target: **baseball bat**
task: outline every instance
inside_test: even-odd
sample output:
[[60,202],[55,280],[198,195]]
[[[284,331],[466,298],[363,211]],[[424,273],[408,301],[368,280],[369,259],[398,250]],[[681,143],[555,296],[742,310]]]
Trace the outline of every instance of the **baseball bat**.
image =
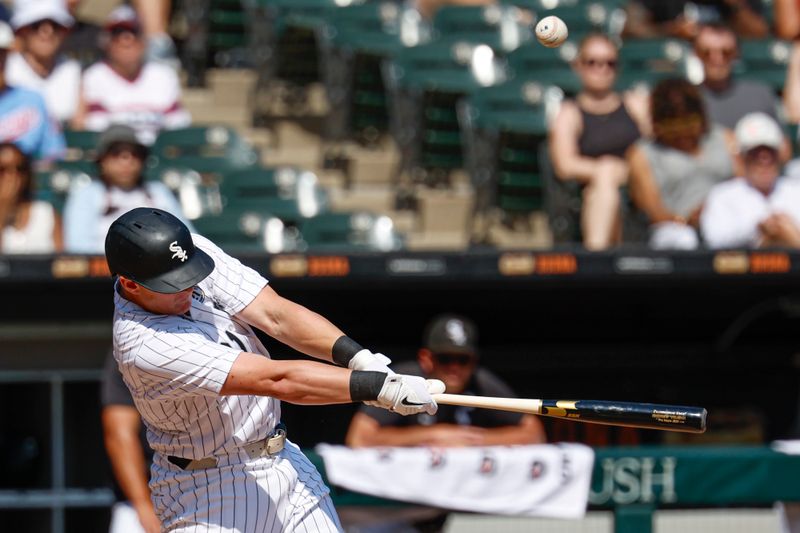
[[432,396],[437,403],[444,404],[511,411],[599,424],[695,433],[703,433],[706,429],[707,412],[705,408],[645,403],[587,400],[552,400],[491,397],[451,394],[436,394]]

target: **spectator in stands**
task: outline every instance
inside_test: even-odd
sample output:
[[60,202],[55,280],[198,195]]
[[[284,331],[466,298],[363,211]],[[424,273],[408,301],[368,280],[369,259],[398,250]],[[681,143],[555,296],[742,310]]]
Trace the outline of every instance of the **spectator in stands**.
[[9,55],[5,69],[8,83],[14,86],[27,88],[35,91],[42,95],[50,115],[62,123],[72,119],[76,111],[80,92],[81,66],[77,61],[68,58],[59,51],[62,44],[74,20],[66,9],[62,0],[17,0],[11,22],[17,37],[18,51]]
[[659,249],[694,249],[700,244],[695,230],[698,226],[701,209],[708,193],[714,185],[735,175],[739,171],[735,164],[735,141],[730,131],[709,121],[706,115],[703,100],[697,87],[682,79],[667,79],[657,84],[651,95],[651,118],[654,134],[653,140],[641,140],[629,149],[627,156],[631,171],[630,190],[632,201],[648,218],[651,225],[650,246]]
[[686,39],[695,38],[701,25],[707,23],[727,23],[740,37],[755,38],[767,37],[769,30],[769,26],[763,14],[763,5],[761,0],[629,0],[626,7],[627,17],[623,33],[624,37],[646,38],[671,36]]
[[68,195],[64,211],[65,247],[69,252],[103,254],[105,235],[112,222],[119,216],[136,207],[147,206],[162,209],[182,218],[180,206],[172,193],[163,183],[156,181],[145,181],[143,172],[148,150],[138,139],[133,129],[125,125],[113,125],[99,137],[97,151],[98,179],[87,185],[77,185]]
[[102,31],[101,27],[91,22],[87,21],[80,16],[80,10],[81,0],[66,0],[67,9],[75,21],[67,36],[62,47],[62,51],[68,56],[78,61],[84,69],[100,59],[102,54],[99,47],[100,37]]
[[774,27],[775,36],[781,39],[792,40],[800,36],[800,3],[796,0],[772,0]]
[[112,466],[116,504],[113,505],[109,533],[160,533],[161,525],[155,513],[148,486],[149,476],[149,465],[152,461],[153,453],[146,440],[140,415],[110,351],[104,366],[101,387],[101,419],[103,430],[105,447]]
[[738,147],[743,159],[744,175],[716,185],[710,191],[701,216],[702,234],[707,244],[713,248],[776,246],[800,247],[800,178],[780,178],[781,166],[778,153],[783,141],[782,131],[777,122],[766,114],[757,112],[745,115],[736,126],[735,135]]
[[64,138],[56,121],[49,116],[43,98],[35,92],[22,88],[9,86],[6,79],[5,70],[8,55],[13,45],[14,37],[11,27],[6,22],[0,22],[0,142],[14,142],[20,149],[37,162],[39,166],[43,166],[63,155],[66,148]]
[[[704,78],[700,88],[709,118],[713,122],[732,130],[744,115],[754,112],[763,112],[778,120],[779,101],[772,89],[759,81],[734,79],[733,68],[739,54],[738,40],[733,30],[724,24],[706,24],[701,26],[694,42],[694,52],[703,64]],[[785,149],[785,159],[790,155],[790,146],[788,140]]]
[[640,92],[619,93],[613,89],[617,77],[618,57],[617,47],[607,35],[593,34],[582,41],[573,67],[581,79],[582,88],[574,100],[567,100],[562,103],[550,131],[549,149],[555,172],[561,180],[577,180],[583,187],[582,219],[581,224],[584,246],[596,250],[604,249],[619,241],[621,235],[619,187],[627,183],[629,171],[624,156],[627,148],[639,138],[641,133],[649,130],[646,96]]
[[34,199],[33,172],[30,158],[26,155],[14,143],[0,143],[0,220],[2,224],[0,235],[0,253],[5,254],[23,254],[28,253],[47,254],[61,251],[63,243],[61,221],[53,206],[47,202]]
[[[354,446],[463,446],[529,444],[546,442],[542,424],[535,416],[499,411],[440,405],[436,416],[425,415],[402,417],[391,412],[381,413],[375,407],[363,406],[353,419],[346,437],[347,445]],[[417,362],[408,362],[395,365],[395,371],[444,380],[448,393],[494,396],[515,396],[510,388],[496,376],[478,364],[477,329],[473,322],[461,316],[446,314],[437,317],[428,324],[424,339],[424,347],[418,351]]]
[[141,142],[148,145],[153,143],[159,130],[189,126],[190,116],[182,105],[180,84],[176,72],[165,65],[145,61],[145,44],[140,23],[133,9],[128,6],[122,6],[112,11],[108,18],[103,35],[106,60],[89,67],[84,74],[81,106],[74,122],[74,128],[101,131],[115,123],[127,124],[135,128]]

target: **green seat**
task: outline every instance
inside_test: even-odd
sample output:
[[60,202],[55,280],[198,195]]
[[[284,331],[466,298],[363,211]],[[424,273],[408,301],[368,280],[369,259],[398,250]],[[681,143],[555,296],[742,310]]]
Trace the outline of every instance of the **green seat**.
[[88,184],[92,181],[91,174],[71,169],[58,168],[54,170],[43,172],[36,172],[34,179],[35,197],[40,200],[46,201],[52,204],[59,212],[62,211],[68,195],[71,189],[82,184]]
[[650,39],[626,39],[618,52],[621,72],[632,73],[647,73],[680,76],[686,76],[687,59],[690,53],[690,47],[686,42],[671,38],[654,38]]
[[256,167],[259,162],[259,155],[256,149],[248,143],[229,127],[215,126],[203,127],[199,126],[173,130],[162,130],[151,149],[151,157],[148,163],[150,174],[157,174],[168,168],[190,168],[202,173],[219,173],[231,170]]
[[792,43],[786,40],[771,39],[744,39],[740,41],[740,57],[736,69],[736,76],[743,79],[750,79],[762,82],[771,87],[776,94],[781,94],[783,90],[791,51]]
[[448,176],[450,171],[463,167],[460,131],[455,111],[458,101],[466,95],[482,87],[503,80],[506,75],[504,66],[486,45],[457,40],[442,40],[412,48],[405,49],[385,66],[386,83],[390,96],[390,122],[392,134],[401,149],[401,166],[399,174],[407,173],[428,183],[437,183]]
[[545,208],[545,195],[539,151],[539,147],[546,142],[548,130],[547,115],[560,103],[564,93],[559,87],[543,85],[537,78],[533,80],[515,79],[499,85],[482,89],[468,96],[459,107],[459,116],[464,142],[464,155],[476,194],[473,217],[472,238],[479,242],[487,237],[477,223],[497,210],[506,218],[523,217]]
[[[331,109],[325,119],[326,123],[325,133],[327,142],[336,142],[351,139],[368,144],[376,141],[380,135],[388,131],[388,113],[386,89],[381,71],[382,60],[394,55],[405,46],[418,43],[412,39],[413,35],[402,28],[400,22],[405,9],[392,2],[376,1],[357,5],[352,5],[331,11],[322,29],[318,34],[320,51],[322,75]],[[430,32],[421,20],[418,26],[422,38]]]
[[248,169],[227,173],[219,183],[219,192],[223,214],[231,208],[239,211],[247,209],[262,212],[267,212],[288,222],[295,222],[301,219],[315,216],[326,211],[328,207],[328,195],[320,185],[317,177],[314,173],[291,167]]
[[327,213],[304,220],[298,227],[304,248],[310,251],[334,251],[339,252],[366,251],[374,251],[385,252],[401,249],[403,245],[401,236],[396,233],[391,220],[387,217],[365,212],[355,212],[351,213]]
[[[255,212],[244,210],[231,210],[227,212],[212,216],[205,216],[192,221],[196,231],[200,234],[210,239],[227,251],[255,252],[262,253],[268,250],[268,238],[266,234],[266,225],[270,217],[262,212]],[[284,251],[281,249],[272,251]]]
[[[530,80],[538,79],[543,83],[548,83],[552,76],[557,76],[562,83],[566,83],[571,79],[575,79],[575,75],[572,70],[571,65],[577,54],[577,43],[571,35],[565,43],[556,48],[548,48],[538,44],[533,44],[521,47],[508,55],[507,59],[509,68],[515,77]],[[569,86],[574,86],[574,82],[569,82]]]
[[96,165],[95,164],[97,155],[96,150],[100,132],[88,131],[82,131],[66,129],[63,131],[67,149],[64,158],[59,163],[60,168],[94,174]]
[[525,44],[534,42],[532,26],[535,16],[530,12],[516,6],[500,4],[493,4],[486,6],[467,6],[445,5],[436,10],[433,22],[433,27],[438,37],[447,39],[458,38],[488,44],[498,51],[509,52]]

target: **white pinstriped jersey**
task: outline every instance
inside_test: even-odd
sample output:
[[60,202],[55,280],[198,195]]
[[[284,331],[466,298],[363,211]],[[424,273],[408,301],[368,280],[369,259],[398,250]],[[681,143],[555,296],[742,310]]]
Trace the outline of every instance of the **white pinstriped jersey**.
[[163,315],[154,314],[125,299],[115,291],[114,340],[114,356],[146,426],[149,445],[159,454],[198,459],[232,452],[241,445],[264,439],[280,420],[280,402],[274,398],[257,396],[220,396],[219,392],[238,354],[244,351],[270,356],[249,325],[232,317],[251,303],[268,281],[257,273],[228,255],[204,237],[192,234],[193,242],[213,258],[215,265],[213,272],[196,286],[189,316]]

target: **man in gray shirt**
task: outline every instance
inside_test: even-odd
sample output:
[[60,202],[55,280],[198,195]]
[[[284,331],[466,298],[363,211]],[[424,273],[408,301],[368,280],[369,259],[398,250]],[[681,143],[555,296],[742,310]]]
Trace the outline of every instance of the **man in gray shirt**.
[[739,120],[745,115],[752,112],[764,112],[777,120],[778,99],[770,87],[757,81],[734,79],[732,70],[739,53],[737,37],[731,28],[722,24],[707,24],[700,28],[694,42],[694,52],[703,64],[704,79],[700,87],[711,121],[733,130]]

